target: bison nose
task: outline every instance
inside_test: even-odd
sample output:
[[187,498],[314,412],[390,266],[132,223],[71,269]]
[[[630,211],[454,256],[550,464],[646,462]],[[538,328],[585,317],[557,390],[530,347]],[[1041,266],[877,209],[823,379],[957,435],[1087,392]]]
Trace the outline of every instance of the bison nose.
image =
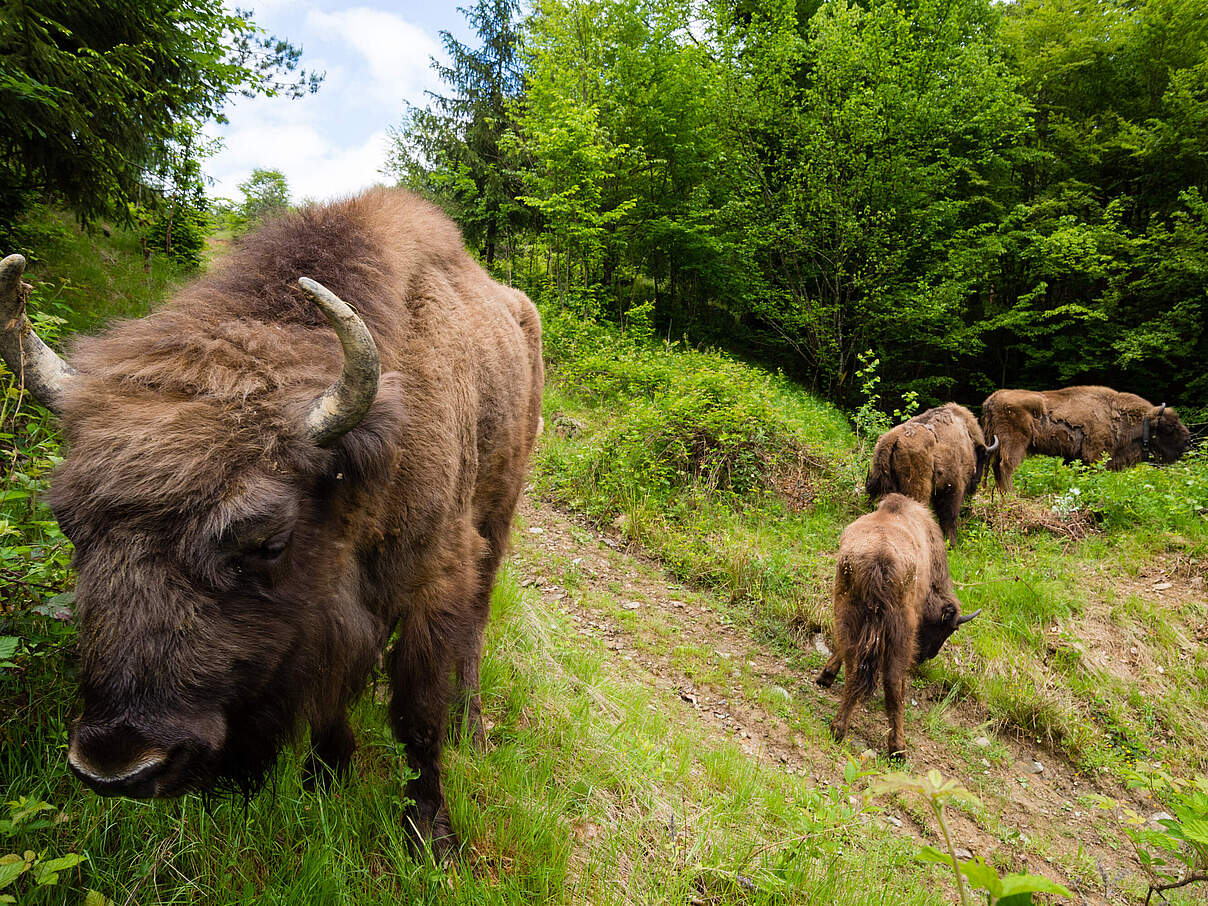
[[136,729],[123,722],[99,726],[80,722],[74,729],[68,755],[68,766],[78,778],[97,793],[108,796],[126,796],[132,798],[151,798],[157,794],[160,778],[169,764],[168,752],[162,747],[154,744]]

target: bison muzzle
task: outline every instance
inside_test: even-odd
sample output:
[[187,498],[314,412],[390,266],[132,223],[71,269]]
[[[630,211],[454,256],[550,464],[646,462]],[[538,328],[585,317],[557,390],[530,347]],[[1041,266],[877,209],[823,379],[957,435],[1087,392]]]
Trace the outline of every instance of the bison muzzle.
[[909,671],[917,664],[934,657],[955,630],[978,615],[979,610],[962,617],[960,603],[954,594],[947,563],[945,543],[937,523],[925,507],[904,495],[893,493],[884,497],[875,511],[850,523],[841,536],[833,593],[835,650],[815,682],[824,688],[832,685],[842,667],[847,673],[839,710],[830,728],[837,741],[845,738],[853,709],[873,693],[878,677],[882,678],[890,729],[886,752],[893,758],[905,752],[904,709]]
[[307,776],[317,780],[347,770],[355,743],[345,714],[389,641],[390,722],[415,772],[406,822],[444,853],[456,845],[442,791],[439,760],[455,692],[469,731],[482,740],[478,667],[491,592],[539,423],[543,377],[538,313],[524,294],[496,283],[468,256],[456,227],[437,209],[400,190],[379,189],[333,205],[311,206],[264,226],[159,311],[76,342],[68,365],[36,338],[24,313],[23,258],[11,255],[0,264],[0,351],[26,387],[61,416],[67,453],[50,482],[49,503],[75,550],[82,714],[72,729],[68,759],[73,773],[99,793],[146,797],[225,787],[256,789],[297,725],[309,725],[312,747]]

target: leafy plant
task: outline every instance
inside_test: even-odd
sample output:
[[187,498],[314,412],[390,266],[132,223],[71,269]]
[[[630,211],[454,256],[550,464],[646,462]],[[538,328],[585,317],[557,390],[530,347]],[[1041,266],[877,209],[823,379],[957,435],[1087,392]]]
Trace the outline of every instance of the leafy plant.
[[1103,796],[1092,797],[1100,807],[1112,811],[1118,824],[1130,840],[1142,868],[1150,882],[1146,900],[1147,905],[1154,894],[1208,881],[1208,778],[1200,775],[1189,781],[1173,776],[1159,764],[1138,763],[1134,770],[1126,773],[1128,788],[1144,790],[1167,810],[1148,819],[1131,806]]
[[925,845],[917,855],[920,861],[946,865],[952,868],[963,906],[970,906],[969,894],[966,888],[966,880],[973,888],[986,891],[988,904],[999,906],[1027,906],[1033,902],[1032,894],[1040,892],[1067,897],[1072,896],[1066,888],[1041,876],[1019,873],[1000,876],[995,868],[979,857],[958,859],[945,813],[946,806],[950,801],[978,802],[975,796],[955,780],[946,779],[934,769],[921,776],[897,772],[886,774],[873,784],[871,791],[873,795],[909,793],[921,797],[934,814],[943,835],[946,853]]
[[[60,873],[76,867],[87,860],[87,856],[73,853],[52,857],[45,851],[24,850],[0,855],[0,892],[11,886],[26,874],[34,887],[44,887],[58,884]],[[7,803],[9,810],[9,818],[0,820],[0,837],[7,839],[23,834],[52,827],[54,822],[38,816],[55,811],[55,807],[47,802],[22,796]],[[17,902],[16,897],[8,893],[0,893],[0,904]]]

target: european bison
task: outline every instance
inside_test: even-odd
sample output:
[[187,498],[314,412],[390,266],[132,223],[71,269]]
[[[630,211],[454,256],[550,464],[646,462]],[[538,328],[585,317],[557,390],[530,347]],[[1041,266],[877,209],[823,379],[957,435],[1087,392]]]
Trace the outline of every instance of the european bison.
[[997,434],[1002,446],[992,461],[996,485],[1005,492],[1013,491],[1013,473],[1028,453],[1061,456],[1067,462],[1076,460],[1091,463],[1109,454],[1108,467],[1116,470],[1148,460],[1173,463],[1190,445],[1190,434],[1172,407],[1155,406],[1139,396],[1099,386],[1077,386],[1051,391],[997,390],[984,401],[981,422],[985,434]]
[[68,454],[53,478],[48,502],[76,550],[80,675],[84,712],[70,730],[69,767],[100,794],[166,798],[190,790],[257,788],[298,723],[310,726],[310,779],[346,770],[355,744],[345,713],[394,631],[399,634],[387,658],[392,726],[418,776],[408,787],[414,805],[404,819],[444,855],[455,846],[438,768],[456,677],[464,691],[469,730],[480,740],[479,661],[491,590],[539,424],[543,376],[538,313],[525,295],[495,283],[467,254],[456,226],[437,209],[400,190],[378,189],[339,203],[310,207],[265,226],[157,312],[76,342],[69,366],[35,338],[24,315],[23,259],[13,254],[0,263],[0,352],[32,391],[61,416]]
[[981,481],[988,456],[998,449],[998,440],[987,447],[982,430],[973,414],[965,407],[951,403],[926,411],[893,428],[880,437],[874,449],[872,463],[866,482],[866,492],[874,499],[890,493],[901,493],[932,507],[947,539],[955,543],[958,514],[966,496],[974,493]]
[[890,728],[887,750],[890,757],[900,757],[905,751],[903,721],[908,673],[913,666],[935,656],[955,629],[976,617],[981,610],[963,616],[950,579],[944,540],[935,519],[923,505],[899,493],[887,494],[875,510],[850,523],[841,536],[833,594],[835,650],[815,682],[825,688],[832,685],[841,667],[846,669],[846,680],[838,712],[830,727],[836,740],[845,738],[853,709],[873,692],[879,673],[882,678]]

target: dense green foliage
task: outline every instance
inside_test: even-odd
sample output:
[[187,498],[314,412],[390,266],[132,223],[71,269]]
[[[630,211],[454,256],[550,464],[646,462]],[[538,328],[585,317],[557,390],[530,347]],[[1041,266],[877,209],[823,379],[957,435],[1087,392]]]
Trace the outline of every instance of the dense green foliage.
[[296,94],[317,88],[319,77],[296,71],[300,52],[285,41],[263,34],[246,13],[195,0],[124,0],[102,4],[72,0],[4,0],[0,5],[0,235],[34,198],[52,194],[84,218],[124,213],[127,203],[149,203],[200,187],[198,157],[204,150],[199,127],[221,116],[224,103],[232,94]]
[[[951,398],[974,404],[995,387],[1101,382],[1181,405],[1192,422],[1202,420],[1208,401],[1208,120],[1208,4],[1203,0],[1021,0],[1003,5],[981,0],[871,0],[867,4],[661,0],[540,0],[518,29],[502,28],[482,2],[472,12],[483,50],[456,47],[459,66],[440,71],[459,99],[487,84],[465,62],[507,61],[508,82],[468,114],[453,118],[447,98],[428,111],[413,111],[399,136],[403,177],[443,200],[492,259],[472,197],[506,209],[515,234],[507,267],[533,294],[623,321],[630,308],[653,300],[658,329],[746,349],[783,365],[834,400],[858,402],[857,356],[870,348],[883,362],[885,387],[894,397],[912,388],[926,404]],[[518,54],[524,73],[510,74]]]

